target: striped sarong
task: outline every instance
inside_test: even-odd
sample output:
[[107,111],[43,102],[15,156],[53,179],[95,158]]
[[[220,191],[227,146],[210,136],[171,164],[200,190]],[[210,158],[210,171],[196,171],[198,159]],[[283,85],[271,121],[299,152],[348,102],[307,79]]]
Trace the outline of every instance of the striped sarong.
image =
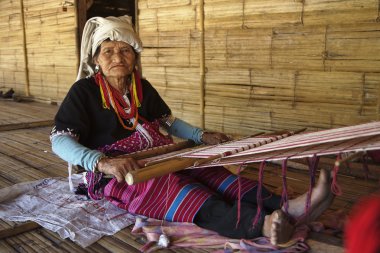
[[[257,185],[257,182],[238,177],[222,167],[215,167],[211,168],[202,168],[198,169],[181,171],[133,185],[129,185],[126,183],[118,183],[114,178],[104,187],[104,197],[115,205],[132,213],[146,216],[150,218],[163,219],[168,221],[185,222],[192,222],[196,214],[206,200],[211,196],[216,194],[224,197],[226,201],[231,202],[239,198],[239,192],[241,196]],[[158,126],[146,125],[142,125],[147,129],[157,145],[163,145],[168,144],[168,138],[158,133]],[[136,142],[143,139],[137,132],[124,140],[117,142],[118,152],[122,146],[125,152],[129,144],[134,143],[132,152],[136,151]]]

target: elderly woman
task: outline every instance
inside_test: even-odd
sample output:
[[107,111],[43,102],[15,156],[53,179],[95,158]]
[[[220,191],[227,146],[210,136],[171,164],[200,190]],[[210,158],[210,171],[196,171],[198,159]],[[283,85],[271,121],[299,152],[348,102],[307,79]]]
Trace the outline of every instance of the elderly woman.
[[[77,82],[72,86],[60,107],[55,119],[55,126],[51,133],[52,150],[67,162],[83,167],[87,172],[87,181],[90,196],[94,198],[104,197],[119,207],[127,210],[132,213],[169,221],[193,222],[202,227],[215,231],[224,236],[235,238],[252,238],[264,235],[270,237],[272,244],[285,243],[292,234],[293,228],[281,208],[281,198],[263,188],[262,193],[264,211],[261,211],[256,225],[252,227],[252,221],[257,212],[256,197],[257,182],[242,178],[239,186],[237,177],[223,168],[198,169],[183,171],[164,176],[130,186],[125,183],[124,178],[129,171],[140,169],[140,164],[132,158],[120,158],[117,154],[123,154],[172,143],[171,137],[161,134],[158,127],[163,126],[168,133],[184,139],[190,139],[197,143],[214,144],[228,140],[227,136],[221,133],[206,132],[187,123],[173,116],[170,109],[150,83],[139,75],[138,67],[142,45],[132,26],[130,16],[104,18],[98,17],[89,19],[85,26],[81,48],[81,59]],[[311,200],[311,217],[317,217],[326,207],[321,208],[331,196],[329,189],[330,175],[323,171],[319,181],[313,192]],[[289,201],[288,216],[298,218],[304,215],[304,205],[306,198],[306,194]],[[241,207],[238,212],[237,202],[239,190],[241,195]],[[113,175],[112,179],[106,181],[101,175]]]

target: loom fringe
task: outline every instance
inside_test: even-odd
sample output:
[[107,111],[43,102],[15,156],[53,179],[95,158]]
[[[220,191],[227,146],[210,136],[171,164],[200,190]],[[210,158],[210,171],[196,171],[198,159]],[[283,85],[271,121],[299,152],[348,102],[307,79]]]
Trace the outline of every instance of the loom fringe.
[[308,159],[309,167],[309,172],[310,180],[309,189],[307,193],[307,199],[305,208],[305,212],[307,215],[310,209],[312,192],[315,185],[315,178],[316,170],[318,166],[319,160],[319,158],[315,153],[311,159]]
[[362,158],[363,164],[363,169],[365,173],[365,179],[368,180],[369,176],[368,158],[368,155],[366,154],[364,154]]
[[104,174],[102,173],[87,172],[86,174],[86,178],[88,185],[88,194],[91,199],[95,200],[99,200],[103,198],[104,196],[104,191],[103,193],[104,187],[101,186],[100,182],[103,177]]
[[283,160],[282,165],[282,192],[281,197],[282,195],[281,202],[281,207],[282,205],[285,209],[285,213],[288,214],[288,209],[289,207],[288,198],[287,181],[286,176],[287,168],[287,164],[288,158],[287,158]]
[[336,158],[336,162],[333,169],[333,175],[331,187],[331,190],[335,195],[340,196],[342,193],[341,187],[338,185],[337,180],[337,176],[339,169],[339,165],[337,165],[341,159],[342,161],[341,154],[339,153]]
[[240,222],[241,214],[241,179],[241,174],[240,174],[243,169],[246,166],[243,162],[239,167],[237,172],[238,186],[238,207],[237,218],[236,227],[237,229]]
[[257,210],[256,215],[253,222],[253,227],[255,227],[257,225],[263,206],[262,192],[263,178],[263,173],[265,168],[266,162],[265,160],[261,162],[259,170],[259,179],[257,187]]

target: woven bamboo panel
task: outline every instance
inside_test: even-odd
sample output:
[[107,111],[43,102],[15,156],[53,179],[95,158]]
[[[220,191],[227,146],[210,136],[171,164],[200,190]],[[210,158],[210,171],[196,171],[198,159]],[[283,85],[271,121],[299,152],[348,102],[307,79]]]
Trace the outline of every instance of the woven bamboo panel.
[[143,69],[146,66],[174,66],[178,67],[183,66],[189,67],[191,66],[199,66],[199,33],[191,30],[183,30],[185,31],[163,32],[156,32],[146,31],[140,34],[145,48],[144,51],[144,56],[142,60]]
[[243,27],[251,28],[262,27],[271,27],[282,26],[297,25],[302,23],[302,13],[303,5],[306,1],[294,0],[263,0],[259,1],[255,0],[245,0],[244,3],[244,12]]
[[199,100],[200,96],[199,83],[199,76],[197,68],[185,68],[163,67],[143,67],[144,76],[149,76],[148,80],[152,83],[162,97],[165,97],[165,101],[170,107],[174,115],[189,122],[193,122],[198,125],[200,124],[199,109]]
[[20,1],[0,1],[0,43],[0,89],[5,90],[12,88],[17,92],[24,92],[25,76],[24,72],[25,68],[22,38],[22,28],[20,20]]
[[[320,0],[318,1],[304,1],[303,23],[307,25],[312,24],[327,24],[325,25],[344,23],[358,23],[362,22],[375,21],[379,15],[378,10],[378,4],[379,4],[377,0],[340,0],[336,1],[328,0]],[[348,22],[344,22],[345,19]]]
[[[143,9],[144,3],[139,3],[139,27],[145,27],[145,31],[163,31],[182,30],[195,29],[197,24],[196,19],[196,15],[197,13],[195,5],[185,5],[170,7],[165,7],[167,6],[161,8],[149,7],[149,3],[154,3],[150,1],[145,5],[148,7]],[[157,6],[155,3],[153,6]]]
[[[194,90],[192,97],[186,85],[182,83],[176,88],[168,86],[167,67],[181,69],[183,75],[187,75],[186,67],[196,76],[197,61],[192,60],[196,51],[202,49],[200,17],[204,12],[204,60],[199,53],[199,74],[201,74],[200,62],[205,61],[205,125],[208,129],[228,132],[249,134],[255,130],[273,130],[306,127],[315,130],[356,124],[379,119],[379,105],[380,86],[379,73],[380,53],[378,12],[378,1],[351,0],[347,1],[287,1],[271,0],[267,1],[247,0],[232,1],[220,0],[205,0],[203,8],[196,2],[182,1],[183,5],[175,1],[153,3],[147,0],[139,2],[139,31],[148,48],[142,55],[144,74],[157,88],[170,106],[176,106],[172,111],[183,110],[180,114],[187,119],[193,119],[192,112],[187,112],[181,104],[188,105],[200,100],[196,99],[198,91]],[[202,108],[196,106],[192,107],[200,113]],[[177,26],[171,23],[176,20]],[[186,14],[186,18],[179,17]],[[199,121],[190,121],[194,124]]]
[[[183,116],[194,124],[200,124],[201,62],[205,61],[206,80],[205,85],[205,111],[216,115],[206,115],[206,127],[216,129],[227,129],[232,132],[238,132],[242,129],[269,129],[305,126],[316,129],[359,123],[379,119],[379,91],[380,81],[378,75],[380,67],[379,13],[377,0],[320,1],[240,0],[236,1],[216,0],[205,0],[202,10],[198,0],[139,0],[138,5],[138,15],[139,31],[145,48],[142,57],[144,75],[160,92],[175,114]],[[71,7],[64,11],[60,0],[23,0],[26,31],[26,40],[31,96],[61,100],[75,79],[78,59],[76,51],[75,9]],[[2,11],[0,15],[0,88],[15,88],[16,92],[23,93],[25,89],[25,69],[20,10],[20,2],[7,0],[0,3]],[[204,12],[204,59],[201,59],[201,16]]]
[[222,69],[213,69],[208,71],[206,78],[206,127],[234,133],[243,132],[249,135],[253,128],[259,130],[282,129],[285,125],[289,128],[295,129],[305,127],[312,129],[321,129],[356,124],[374,119],[374,115],[378,115],[379,74],[370,74],[366,77],[359,73],[310,71],[278,71],[274,70]]
[[380,56],[380,23],[366,23],[364,24],[351,26],[347,25],[335,26],[331,26],[327,29],[326,50],[326,56],[325,65],[327,71],[377,72],[379,72],[380,66],[379,56]]
[[189,5],[191,4],[191,0],[147,0],[146,3],[147,7],[150,8],[163,8],[167,7],[180,6]]
[[229,1],[223,1],[205,0],[205,25],[206,29],[219,29],[220,27],[227,28],[253,28],[272,27],[282,25],[291,25],[300,24],[302,21],[302,10],[303,6],[302,1],[297,1],[289,0],[285,1],[277,0],[263,1],[251,0]]
[[223,67],[228,66],[232,67],[259,68],[270,68],[271,60],[271,51],[272,29],[240,29],[238,30],[209,30],[205,33],[206,61],[206,66],[211,67],[218,66]]
[[[29,69],[30,73],[30,92],[32,96],[38,97],[42,95],[53,100],[61,100],[75,79],[77,69],[76,66],[77,62],[76,47],[75,10],[73,7],[63,10],[61,1],[53,0],[48,1],[24,1],[27,44]],[[65,91],[60,91],[63,87]]]
[[222,28],[222,30],[227,29],[233,27],[238,28],[242,27],[243,23],[243,0],[229,1],[206,1],[204,6],[205,22],[205,28]]
[[[70,7],[65,10],[62,7],[62,1],[55,0],[45,1],[39,1],[23,0],[24,9],[25,51],[23,41],[23,29],[22,16],[20,1],[1,1],[0,5],[2,12],[0,18],[2,25],[0,27],[0,41],[2,42],[0,46],[0,87],[9,88],[13,88],[17,94],[25,95],[28,88],[32,97],[52,100],[56,101],[62,100],[68,89],[75,79],[78,59],[76,49],[76,16],[74,7]],[[28,63],[27,66],[29,73],[29,84],[27,84],[25,69],[25,52]]]
[[319,26],[313,26],[311,27],[290,27],[274,29],[271,47],[271,61],[273,68],[286,69],[297,69],[324,70],[324,65],[323,56],[325,49],[325,34],[326,28]]

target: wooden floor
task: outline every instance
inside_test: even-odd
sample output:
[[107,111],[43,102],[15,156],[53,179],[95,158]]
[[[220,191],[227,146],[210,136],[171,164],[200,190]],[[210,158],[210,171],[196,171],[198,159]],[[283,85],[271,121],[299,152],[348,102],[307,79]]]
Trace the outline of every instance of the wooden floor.
[[[49,133],[53,123],[53,119],[58,107],[54,105],[31,102],[14,102],[10,100],[0,100],[0,187],[6,187],[16,183],[57,176],[66,177],[67,173],[66,163],[52,153],[49,140]],[[36,226],[32,223],[21,224],[19,234],[9,237],[9,232],[16,232],[20,224],[0,220],[0,252],[95,252],[99,253],[118,252],[139,252],[143,239],[130,233],[130,228],[126,228],[114,235],[105,237],[87,248],[82,248],[68,239],[63,240],[55,233]],[[378,189],[379,167],[371,164],[370,171],[372,180],[359,179],[364,176],[360,164],[351,163],[350,169],[342,169],[342,174],[338,177],[343,190],[343,195],[336,198],[330,210],[344,210],[349,211],[357,199]],[[342,243],[342,233],[335,233],[334,236],[321,233],[312,233],[307,242],[312,248],[311,252],[343,252]],[[308,187],[308,174],[301,162],[288,171],[288,184],[295,193],[301,193],[306,191]],[[264,177],[265,182],[269,188],[276,191],[281,183],[280,170],[278,166],[274,165],[267,167]],[[161,250],[158,252],[213,252],[208,250],[186,248],[173,250]],[[244,174],[249,177],[255,178],[257,174],[256,165],[252,165]],[[320,166],[332,167],[333,159],[323,158]]]

